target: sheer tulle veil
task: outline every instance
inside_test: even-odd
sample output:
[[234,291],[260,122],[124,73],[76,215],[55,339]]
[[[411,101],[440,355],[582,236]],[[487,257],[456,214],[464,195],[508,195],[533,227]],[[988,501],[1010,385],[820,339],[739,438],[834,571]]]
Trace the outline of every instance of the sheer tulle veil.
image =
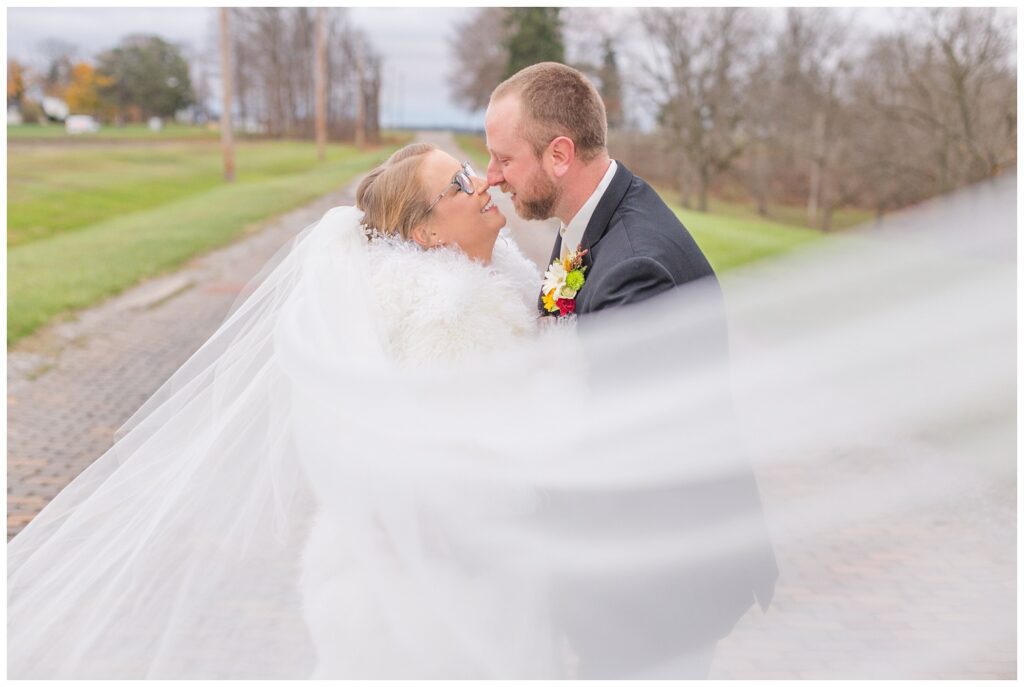
[[[880,228],[850,233],[722,277],[722,287],[698,283],[645,303],[542,329],[534,339],[447,365],[398,366],[382,345],[359,210],[337,207],[299,235],[263,272],[216,333],[122,428],[117,443],[56,498],[8,546],[8,671],[11,678],[565,677],[579,652],[606,656],[609,676],[656,672],[673,651],[650,652],[650,646],[684,647],[724,636],[751,608],[764,632],[746,637],[749,652],[789,656],[796,675],[805,656],[842,644],[842,619],[808,634],[785,622],[786,606],[772,609],[771,600],[791,591],[785,552],[841,547],[852,527],[884,522],[890,531],[929,509],[958,502],[965,492],[994,498],[1015,487],[1015,177],[1006,177],[897,216]],[[901,674],[925,677],[951,659],[943,640],[969,631],[979,647],[1013,641],[1015,617],[999,585],[910,575],[896,560],[890,581],[906,597],[899,626],[929,625],[930,645],[892,641],[833,659],[835,670],[865,677],[880,657]],[[816,472],[814,487],[783,500],[763,498],[756,480],[808,469],[837,454],[860,472]],[[962,594],[967,610],[955,621],[934,618],[924,598]],[[940,571],[948,551],[936,532],[935,560],[913,562]],[[720,651],[715,668],[727,674],[744,656]],[[977,523],[978,531],[999,539],[1007,523]],[[892,616],[865,621],[882,636]]]

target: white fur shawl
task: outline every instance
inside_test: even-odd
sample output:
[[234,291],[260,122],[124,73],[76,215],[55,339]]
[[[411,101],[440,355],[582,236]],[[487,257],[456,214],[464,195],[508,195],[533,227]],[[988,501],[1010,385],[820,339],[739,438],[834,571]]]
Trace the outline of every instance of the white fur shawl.
[[413,242],[377,239],[371,243],[369,267],[377,310],[381,316],[388,350],[398,362],[414,364],[451,361],[463,355],[495,350],[518,338],[532,335],[537,329],[536,301],[541,282],[537,268],[503,232],[495,245],[491,263],[487,265],[471,259],[455,248],[424,250]]

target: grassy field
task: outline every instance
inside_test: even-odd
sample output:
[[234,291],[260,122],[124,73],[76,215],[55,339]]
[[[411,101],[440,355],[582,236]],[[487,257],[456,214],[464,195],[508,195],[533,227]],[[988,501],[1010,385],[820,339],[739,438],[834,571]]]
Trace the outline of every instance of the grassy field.
[[44,125],[34,124],[7,125],[8,141],[64,140],[70,143],[83,143],[112,140],[147,140],[145,141],[191,139],[214,140],[219,139],[219,131],[215,128],[185,125],[174,122],[167,122],[161,131],[153,131],[143,124],[133,124],[122,127],[102,126],[99,132],[73,135],[66,133],[64,125],[56,123]]
[[8,345],[63,314],[89,306],[148,277],[174,269],[193,256],[224,245],[267,220],[344,185],[388,156],[403,140],[363,153],[349,146],[331,145],[326,163],[317,164],[313,144],[296,142],[243,142],[237,147],[238,182],[228,185],[220,180],[220,150],[216,141],[151,145],[144,142],[103,146],[20,145],[8,147]]
[[668,204],[691,233],[717,273],[748,263],[792,250],[798,246],[820,240],[825,236],[821,233],[807,228],[779,223],[757,218],[751,219],[716,213],[702,213],[684,209],[672,204]]
[[[767,220],[757,215],[756,210],[739,205],[715,202],[713,212],[703,213],[684,209],[673,203],[669,202],[671,208],[693,235],[715,270],[719,272],[776,254],[788,251],[800,245],[815,241],[822,237],[821,233],[800,225]],[[483,139],[478,136],[461,134],[456,136],[457,143],[470,157],[478,172],[482,173],[486,167],[488,156]],[[660,195],[667,201],[671,201],[672,194],[664,189],[658,189]]]
[[[8,149],[8,247],[15,247],[68,232],[83,229],[99,221],[120,215],[156,208],[167,203],[204,193],[222,186],[222,156],[217,143],[179,141],[161,145],[48,145],[14,146]],[[237,182],[246,184],[303,173],[316,167],[315,150],[308,142],[239,142],[236,154]],[[328,164],[351,156],[351,151],[337,147],[330,147]]]
[[[710,198],[709,203],[711,213],[744,219],[765,221],[808,229],[815,229],[807,221],[806,208],[802,206],[773,205],[769,207],[769,217],[759,216],[755,205],[715,198]],[[839,231],[871,221],[875,217],[871,211],[854,208],[843,208],[833,215],[832,230]],[[665,185],[653,184],[660,195],[671,203],[677,201],[678,193]]]

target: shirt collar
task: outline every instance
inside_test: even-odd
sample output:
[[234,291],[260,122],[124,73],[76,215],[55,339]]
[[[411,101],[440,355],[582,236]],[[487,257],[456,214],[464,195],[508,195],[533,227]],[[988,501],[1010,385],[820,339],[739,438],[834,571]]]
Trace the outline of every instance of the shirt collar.
[[617,164],[615,160],[611,160],[608,168],[595,190],[568,224],[562,224],[559,232],[562,238],[561,251],[563,257],[570,251],[574,250],[580,245],[583,235],[598,204],[611,182],[616,172]]

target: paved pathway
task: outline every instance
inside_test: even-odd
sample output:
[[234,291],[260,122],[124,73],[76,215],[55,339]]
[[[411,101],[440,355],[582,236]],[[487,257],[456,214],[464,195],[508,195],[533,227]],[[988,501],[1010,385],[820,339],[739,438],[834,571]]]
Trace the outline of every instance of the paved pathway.
[[[853,523],[831,529],[828,540],[779,532],[777,551],[781,574],[774,602],[766,615],[755,608],[719,646],[711,677],[735,678],[848,677],[917,677],[1010,678],[1016,677],[1016,537],[1015,484],[965,489],[963,498],[915,508],[903,517]],[[275,251],[328,208],[352,201],[350,187],[270,222],[259,233],[196,260],[174,275],[150,281],[69,321],[49,327],[8,351],[8,537],[13,536],[62,488],[110,446],[114,431],[215,330],[241,289]],[[864,452],[858,456],[826,456],[761,470],[758,477],[767,513],[814,494],[816,485],[841,483],[893,467],[886,457]],[[504,195],[494,192],[517,240],[538,264],[546,262],[553,237],[552,224],[519,222]],[[426,134],[428,138],[462,159],[450,135]]]

